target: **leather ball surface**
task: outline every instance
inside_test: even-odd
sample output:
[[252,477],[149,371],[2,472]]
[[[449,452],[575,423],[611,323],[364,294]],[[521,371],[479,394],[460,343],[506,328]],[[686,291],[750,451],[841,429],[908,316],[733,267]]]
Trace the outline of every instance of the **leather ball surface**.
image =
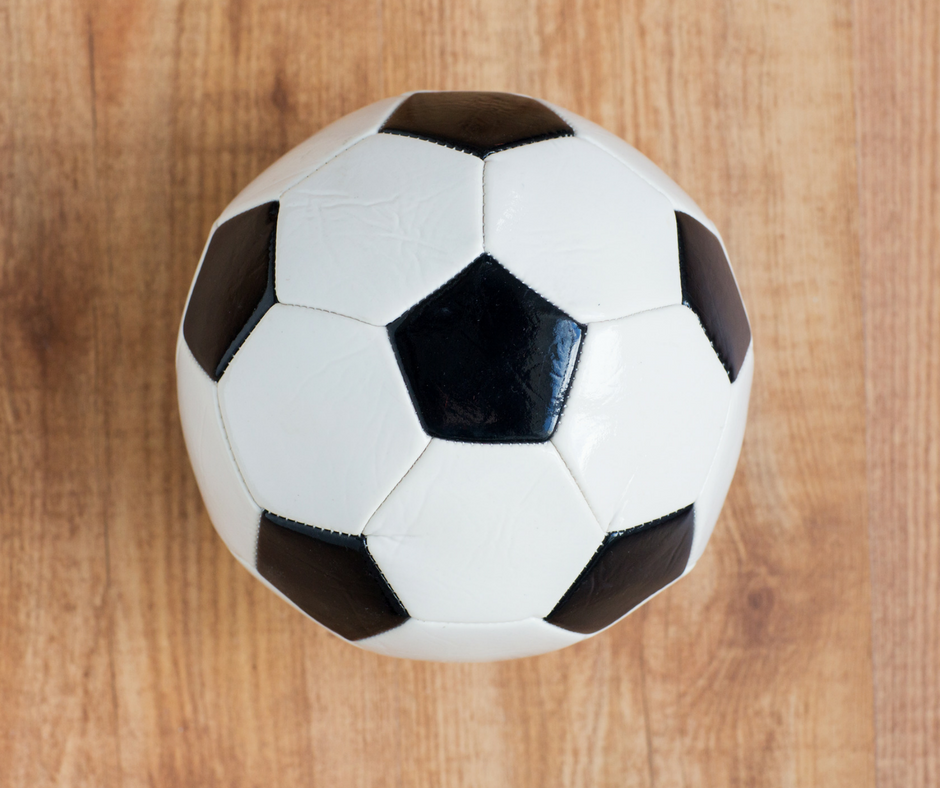
[[220,537],[248,571],[307,615],[348,641],[379,653],[419,659],[464,661],[504,659],[549,652],[600,632],[690,570],[708,542],[732,478],[743,438],[753,367],[749,322],[718,231],[689,197],[636,149],[583,118],[533,98],[501,93],[422,92],[381,101],[338,120],[274,163],[228,206],[213,226],[186,305],[177,350],[179,405],[187,447],[205,504]]

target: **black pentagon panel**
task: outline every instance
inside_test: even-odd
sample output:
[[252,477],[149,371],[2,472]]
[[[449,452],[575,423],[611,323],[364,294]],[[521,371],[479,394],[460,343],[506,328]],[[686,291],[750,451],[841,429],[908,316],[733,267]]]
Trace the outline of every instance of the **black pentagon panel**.
[[554,432],[570,387],[585,329],[514,276],[486,253],[436,291],[388,326],[390,338],[422,425],[430,436],[462,442],[536,442],[548,440]]
[[183,323],[184,338],[202,368],[216,381],[220,378],[232,357],[264,314],[276,301],[274,285],[274,266],[278,202],[271,202],[239,214],[218,227],[211,240],[193,290]]
[[697,314],[707,335],[733,383],[741,369],[751,338],[750,328],[745,309],[730,266],[718,238],[696,219],[682,212],[676,212],[678,231],[681,281],[684,303]]
[[417,137],[446,145],[482,158],[495,151],[552,138],[574,135],[573,129],[554,112],[540,102],[527,97],[497,92],[473,92],[454,91],[416,93],[404,101],[388,119],[380,131]]
[[368,551],[363,537],[349,536],[305,525],[265,512],[261,516],[256,565],[258,572],[315,620],[348,640],[360,640],[395,628],[409,618],[408,614],[388,585]]
[[597,632],[613,623],[682,574],[689,560],[694,532],[693,506],[689,506],[671,515],[626,531],[611,533],[571,587],[545,620],[564,629],[585,634]]

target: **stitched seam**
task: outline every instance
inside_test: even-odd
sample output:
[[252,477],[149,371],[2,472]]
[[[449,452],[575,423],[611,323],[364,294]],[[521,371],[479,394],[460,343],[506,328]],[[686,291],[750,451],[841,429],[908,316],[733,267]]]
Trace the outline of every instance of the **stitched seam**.
[[586,137],[581,137],[587,142],[591,144],[615,161],[623,166],[664,197],[669,204],[673,211],[678,210],[670,197],[658,186],[629,164],[618,157],[595,141]]
[[[403,613],[405,622],[411,616],[407,609],[370,551],[366,540],[364,536],[360,535],[362,541],[365,554],[372,567],[381,579],[385,587],[383,590],[390,594],[397,604],[401,613]],[[391,628],[393,629],[402,624],[397,624]]]
[[575,378],[583,356],[587,334],[588,324],[580,324],[575,321],[581,332],[575,356],[575,360],[567,379],[563,394],[563,400],[554,424],[549,440],[553,437],[557,430],[568,404]]
[[219,226],[218,219],[212,225],[200,256],[191,282],[186,297],[183,310],[179,333],[182,338],[183,331],[183,324],[185,321],[185,316],[188,311],[193,291],[202,267],[211,241],[215,233]]
[[491,262],[529,289],[564,315],[566,319],[575,323],[579,328],[581,333],[575,360],[564,394],[564,400],[556,418],[555,423],[550,435],[544,438],[530,439],[521,438],[496,440],[447,438],[431,434],[419,412],[418,418],[423,430],[433,438],[443,441],[468,445],[539,444],[550,441],[557,428],[564,412],[582,354],[589,324],[578,322],[563,309],[551,301],[530,285],[500,263],[495,257],[485,251],[439,287],[423,298],[414,306],[386,326],[394,354],[413,405],[416,399],[408,376],[402,364],[397,347],[393,339],[393,333],[399,321],[416,306],[425,302],[457,278],[465,271],[484,257],[488,257]]
[[668,520],[680,514],[689,512],[694,507],[694,500],[693,502],[674,511],[649,521],[628,528],[620,529],[616,531],[610,532],[610,536],[615,537],[640,533],[654,528],[664,523]]
[[576,135],[573,128],[569,125],[569,131],[551,132],[504,145],[486,154],[486,156],[492,155],[516,148],[551,140],[575,137]]
[[556,611],[562,608],[576,592],[584,579],[596,565],[602,556],[603,552],[610,542],[610,534],[605,533],[600,543],[593,554],[585,564],[577,576],[556,603],[552,609],[543,619],[547,623],[551,623],[550,619]]
[[[387,589],[406,617],[410,617],[410,615],[369,550],[366,539],[362,534],[350,534],[306,523],[277,514],[265,508],[264,513],[305,529],[322,532],[358,542],[371,566],[381,578]],[[299,533],[304,534],[304,530],[298,530]],[[317,538],[315,532],[312,537]],[[275,522],[279,527],[284,527]]]
[[581,486],[578,482],[570,468],[556,445],[550,439],[546,442],[551,445],[578,491],[581,495],[588,509],[592,515],[601,532],[602,538],[606,538],[607,530],[594,510]]
[[342,313],[320,307],[316,307],[308,305],[289,302],[279,300],[277,303],[286,306],[307,309],[347,319],[375,328],[385,328],[387,324],[377,324]]
[[352,534],[296,520],[279,514],[269,509],[264,508],[263,512],[285,521],[302,527],[324,532],[351,539],[362,539],[361,534]]
[[368,517],[360,533],[363,539],[366,540],[366,547],[368,548],[367,540],[369,535],[365,533],[370,523],[376,514],[409,474],[426,452],[434,438],[429,437],[427,443],[418,456],[405,472],[393,486],[388,493]]
[[[280,200],[286,192],[339,156],[354,147],[368,137],[378,133],[381,128],[391,115],[408,96],[408,94],[397,97],[399,99],[378,122],[368,131],[347,145],[335,151],[329,158],[324,161],[314,169],[293,181],[280,192],[277,199]],[[325,126],[321,131],[328,127]]]
[[[275,225],[268,242],[268,260],[267,283],[260,299],[245,323],[224,353],[216,367],[216,380],[220,379],[239,351],[264,317],[278,302],[275,283],[276,270],[277,218],[275,215]],[[280,203],[275,201],[275,213],[279,213]]]
[[[629,164],[623,161],[598,143],[588,137],[582,136],[575,131],[575,136],[593,145],[607,155],[628,169],[662,195],[673,208],[673,210],[677,210],[673,202],[666,193],[642,174]],[[575,130],[575,125],[566,115],[566,111],[554,106],[548,108],[555,112],[570,126]]]
[[481,241],[484,254],[487,254],[485,233],[486,223],[486,168],[487,162],[484,157],[481,173],[481,200],[482,204],[481,211]]
[[[365,523],[357,536],[362,536],[363,532],[374,515],[385,501],[397,487],[404,478],[407,475],[427,449],[430,444],[431,439],[429,436],[428,442],[422,451],[402,477],[398,481],[372,513],[366,518]],[[245,486],[246,490],[248,489],[242,472],[235,458],[233,450],[227,434],[227,430],[224,419],[221,415],[220,398],[218,395],[218,384],[214,380],[213,382],[216,387],[216,401],[227,444],[229,448],[229,452],[239,471],[239,475],[242,477],[242,481]],[[321,312],[344,318],[346,318],[370,327],[380,329],[384,327],[378,326],[354,318],[313,307],[308,307],[300,305],[290,304],[281,304],[285,306],[292,306],[303,309],[309,309],[313,311]],[[296,522],[301,525],[307,526],[334,533],[343,534],[343,532],[333,531],[330,529],[291,519],[259,505],[259,508],[263,511],[267,511],[285,520],[289,520],[292,522]],[[237,352],[226,368],[226,372],[233,368],[239,358]],[[248,490],[249,496],[256,505],[258,505],[258,503],[250,493]],[[407,398],[411,401],[410,391]],[[200,365],[200,370],[205,374]],[[422,432],[424,431],[422,427]]]
[[218,384],[214,383],[216,389],[214,399],[214,404],[218,420],[227,451],[235,469],[240,483],[249,499],[259,510],[257,527],[254,542],[252,557],[253,566],[257,566],[258,541],[260,534],[260,518],[265,510],[256,500],[248,486],[233,449],[221,409],[220,399],[218,393]]
[[374,130],[364,134],[353,141],[349,144],[337,150],[328,158],[311,170],[298,177],[278,193],[277,200],[279,203],[286,192],[292,189],[330,163],[344,153],[357,146],[369,137],[374,135],[378,132]]
[[590,321],[585,325],[589,326],[602,325],[628,319],[636,316],[673,308],[680,307],[690,309],[698,319],[698,315],[683,302],[678,302],[644,309],[617,317],[594,321]]
[[218,383],[209,376],[194,357],[185,340],[182,344],[186,346],[186,352],[190,354],[191,360],[202,374],[213,384],[213,406],[218,425],[219,425],[228,455],[235,469],[239,481],[248,498],[259,510],[259,527],[255,537],[252,557],[253,567],[257,564],[258,533],[260,535],[260,516],[265,510],[257,501],[249,489],[242,470],[239,465],[230,441],[222,412],[218,388]]
[[[590,138],[578,135],[576,131],[575,136],[593,145],[616,161],[621,164],[663,196],[667,201],[674,212],[681,212],[691,216],[687,210],[676,205],[672,199],[663,190],[634,167],[620,158],[597,142]],[[721,246],[730,267],[730,257],[725,243],[716,227],[714,233]],[[560,117],[571,125],[571,123],[557,108],[549,107],[558,113]],[[738,284],[736,276],[732,267],[731,272],[740,295],[740,287]],[[703,211],[699,208],[701,212],[701,216],[713,224]],[[654,166],[658,167],[657,163],[650,161]],[[670,178],[669,174],[662,172],[666,177]],[[681,189],[683,188],[676,183],[677,188]],[[744,305],[746,317],[747,313],[746,305]],[[695,204],[691,196],[688,198]],[[636,150],[642,155],[642,151]]]
[[548,133],[505,144],[493,149],[482,149],[465,146],[413,132],[393,129],[380,128],[376,133],[380,133],[401,136],[421,140],[473,156],[484,160],[492,155],[516,148],[549,140],[576,136],[572,127],[567,131]]
[[522,623],[529,621],[536,621],[548,623],[543,617],[533,616],[529,616],[525,618],[502,622],[455,622],[423,619],[415,617],[410,617],[415,621],[422,623],[435,624],[458,627],[469,626],[467,627],[480,626],[509,626]]
[[462,153],[479,158],[484,159],[486,154],[480,154],[471,149],[441,140],[436,139],[410,132],[380,128],[377,133],[399,136],[423,141],[453,150]]
[[[548,623],[554,613],[565,605],[577,591],[585,577],[587,577],[601,559],[603,551],[610,545],[616,542],[618,538],[627,535],[631,535],[651,529],[663,523],[672,517],[680,513],[692,510],[694,504],[690,504],[671,513],[631,528],[605,533],[604,538],[595,552],[549,614],[543,619]],[[643,601],[629,611],[628,614],[640,606]],[[646,599],[653,598],[654,594]]]

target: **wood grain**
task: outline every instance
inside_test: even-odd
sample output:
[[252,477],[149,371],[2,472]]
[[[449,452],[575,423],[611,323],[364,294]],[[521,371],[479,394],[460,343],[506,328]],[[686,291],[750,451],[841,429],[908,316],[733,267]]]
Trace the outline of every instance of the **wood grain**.
[[[874,786],[876,702],[880,785],[936,785],[937,629],[936,565],[938,376],[936,309],[936,11],[924,0],[907,0],[889,13],[867,0],[835,0],[732,4],[711,0],[522,0],[511,5],[490,0],[319,0],[11,1],[0,13],[0,505],[0,786],[132,786]],[[231,197],[268,163],[328,122],[372,100],[414,88],[498,89],[541,95],[609,127],[648,154],[697,198],[725,235],[752,319],[757,369],[750,422],[738,474],[711,546],[693,575],[605,634],[552,656],[492,665],[436,665],[379,658],[344,645],[276,600],[238,566],[212,531],[189,468],[176,416],[173,346],[185,294],[211,223]],[[884,193],[913,212],[893,225],[882,210]],[[885,97],[912,112],[912,124],[899,124]]]
[[114,784],[119,733],[112,682],[112,590],[108,576],[107,478],[98,472],[103,434],[99,408],[98,349],[102,338],[94,306],[102,301],[100,267],[108,240],[95,187],[97,166],[87,24],[80,10],[51,4],[40,7],[5,6],[3,13],[3,82],[10,92],[2,100],[2,262],[0,266],[0,452],[0,562],[0,693],[3,720],[0,741],[0,778],[9,785],[67,783]]
[[940,498],[940,168],[940,10],[936,3],[912,1],[885,4],[858,0],[856,38],[861,237],[864,275],[868,420],[868,467],[870,516],[878,781],[881,786],[931,786],[940,784]]

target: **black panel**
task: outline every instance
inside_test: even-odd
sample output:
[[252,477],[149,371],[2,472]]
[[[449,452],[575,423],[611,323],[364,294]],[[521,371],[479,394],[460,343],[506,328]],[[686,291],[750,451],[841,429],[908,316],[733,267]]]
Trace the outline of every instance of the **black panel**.
[[294,522],[266,512],[261,517],[256,564],[258,572],[315,620],[348,640],[360,640],[394,628],[407,620],[408,614],[390,588],[369,553],[363,537],[348,536]]
[[673,514],[630,530],[609,534],[600,548],[575,582],[545,620],[565,629],[586,634],[597,632],[614,622],[681,575],[687,564],[691,550],[694,528],[694,509],[690,506]]
[[751,335],[748,319],[728,261],[717,237],[693,217],[677,211],[681,279],[684,303],[697,314],[732,382],[736,379],[750,343]]
[[481,157],[498,150],[552,138],[573,135],[573,129],[548,107],[531,98],[498,92],[454,92],[416,93],[405,100],[387,120],[381,131],[417,137],[444,144]]
[[389,334],[421,422],[429,435],[455,441],[484,442],[530,442],[547,440],[554,431],[567,395],[585,329],[512,275],[488,255],[484,255],[389,326]]
[[274,263],[278,202],[271,202],[239,214],[218,227],[211,239],[184,318],[183,331],[186,342],[203,369],[215,380],[219,379],[235,353],[264,314],[276,301],[274,286]]

